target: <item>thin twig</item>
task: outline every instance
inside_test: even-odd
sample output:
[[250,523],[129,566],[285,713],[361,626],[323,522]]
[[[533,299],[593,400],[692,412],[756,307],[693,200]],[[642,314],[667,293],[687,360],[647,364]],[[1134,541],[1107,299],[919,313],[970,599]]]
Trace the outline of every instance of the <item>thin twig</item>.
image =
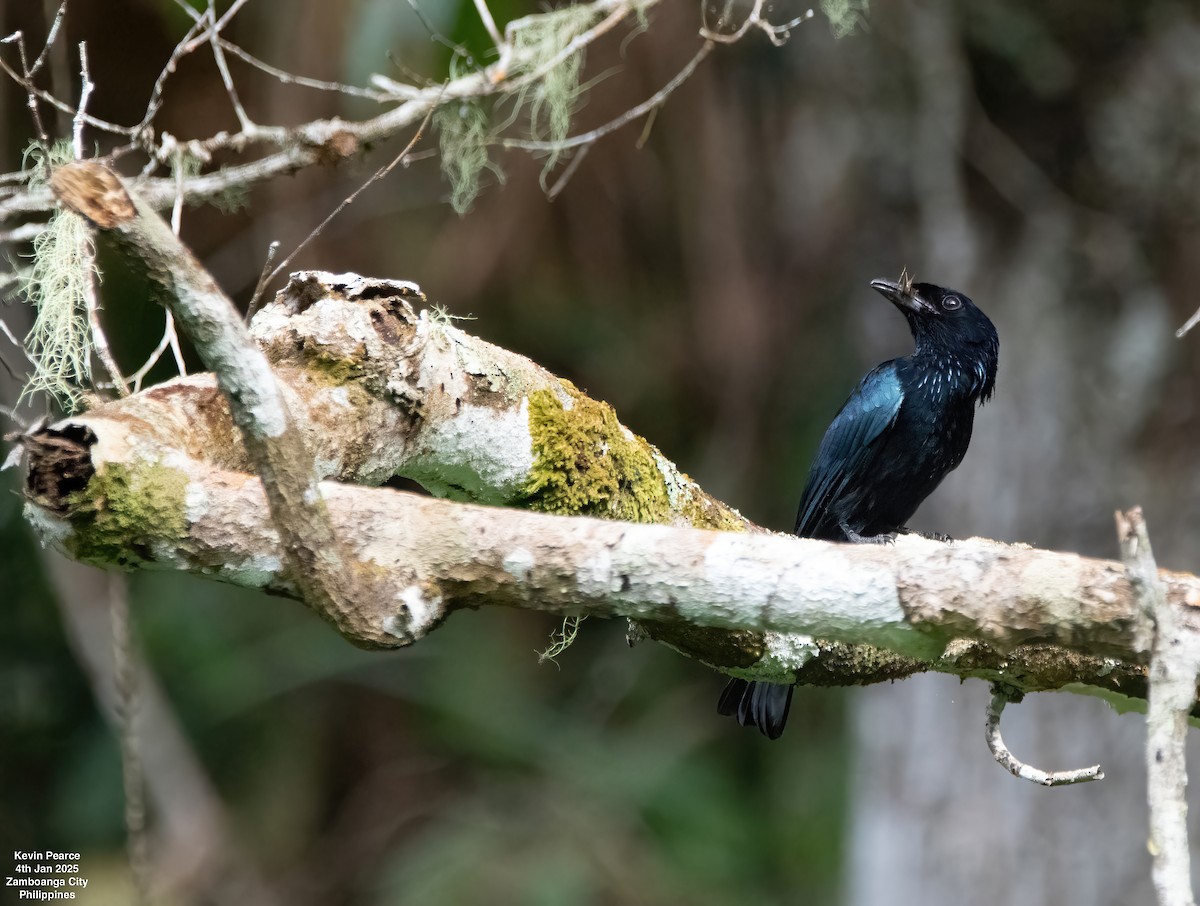
[[1149,683],[1146,750],[1149,817],[1149,849],[1153,858],[1152,876],[1159,906],[1193,906],[1187,816],[1186,788],[1187,784],[1186,749],[1189,713],[1196,699],[1196,679],[1200,663],[1200,639],[1185,624],[1166,600],[1149,540],[1146,524],[1140,506],[1115,514],[1125,571],[1146,619],[1154,628],[1148,677]]
[[1005,745],[1000,732],[1001,715],[1010,699],[1011,694],[993,683],[991,699],[987,708],[986,735],[988,746],[997,762],[1015,776],[1045,786],[1060,786],[1103,779],[1104,775],[1099,764],[1074,770],[1048,772],[1026,764],[1016,757]]
[[[78,112],[73,106],[59,99],[49,92],[39,88],[27,82],[0,57],[0,70],[11,79],[26,88],[30,95],[31,110],[36,108],[36,100],[40,100],[60,111],[74,117]],[[89,115],[85,115],[85,121],[87,125],[115,134],[129,136],[135,134],[135,129],[118,125]],[[48,137],[42,141],[48,144]],[[40,114],[35,122],[40,122]]]
[[565,188],[592,146],[588,144],[581,147],[578,152],[570,161],[552,187],[547,191],[546,196],[549,201],[553,201]]
[[113,649],[114,681],[116,692],[116,712],[120,744],[125,807],[124,814],[129,859],[137,903],[149,903],[149,865],[145,813],[144,778],[138,729],[137,679],[132,655],[128,587],[127,579],[119,572],[108,572],[106,576]]
[[233,16],[244,6],[246,0],[237,0],[218,21],[203,14],[199,14],[182,0],[174,0],[178,6],[185,8],[197,23],[212,22],[214,23],[196,37],[187,39],[184,49],[184,53],[190,53],[206,43],[210,43],[214,34],[219,36]]
[[0,331],[17,349],[21,350],[23,354],[29,363],[36,367],[36,360],[31,356],[23,343],[16,337],[3,319],[0,319]]
[[92,93],[94,86],[89,73],[86,43],[81,41],[79,45],[81,84],[81,89],[79,105],[73,120],[73,148],[75,159],[80,160],[84,158],[83,132],[86,119],[86,107]]
[[179,375],[186,376],[187,372],[179,346],[179,341],[172,313],[166,309],[165,316],[164,332],[158,344],[140,368],[126,379],[127,383],[131,384],[135,394],[140,392],[142,383],[148,373],[157,363],[169,345],[174,355]]
[[587,145],[635,120],[664,103],[674,91],[688,79],[697,67],[715,46],[713,41],[707,39],[697,52],[672,80],[650,98],[607,123],[588,132],[559,141],[537,141],[513,139],[504,139],[500,141],[501,146],[536,151],[562,151],[582,145]]
[[[25,382],[22,376],[18,375],[15,369],[8,362],[7,357],[4,353],[0,353],[0,365],[14,382],[23,385]],[[7,326],[0,320],[0,326],[12,338],[11,334],[8,330]]]
[[48,225],[43,221],[26,223],[7,231],[0,231],[0,244],[4,244],[28,241],[32,240],[46,230]]
[[1187,321],[1183,326],[1176,331],[1176,337],[1181,338],[1184,336],[1198,324],[1200,324],[1200,309],[1197,310]]
[[172,232],[178,237],[181,233],[181,224],[184,201],[184,190],[183,186],[184,174],[182,149],[177,147],[175,151],[173,172],[176,188],[175,197],[172,207],[171,224]]
[[96,352],[110,380],[120,396],[129,396],[129,391],[113,356],[100,320],[99,313],[100,308],[96,286],[95,252],[89,241],[84,241],[81,259],[81,266],[84,270],[84,294],[92,342]]
[[272,274],[271,267],[278,252],[281,244],[277,239],[269,244],[265,260],[245,315],[245,322],[249,323],[256,312],[262,293]]
[[763,31],[774,46],[781,46],[790,36],[790,31],[807,20],[813,17],[814,13],[811,8],[804,14],[780,25],[774,25],[764,19],[762,15],[766,0],[755,0],[753,8],[736,31],[729,33],[719,32],[709,28],[706,24],[701,26],[700,33],[706,39],[720,43],[729,44],[735,43],[743,38],[751,28],[756,27]]
[[[26,90],[27,96],[27,102],[39,141],[45,148],[50,143],[41,116],[37,101],[38,89],[32,84],[33,72],[29,66],[25,48],[23,31],[18,30],[3,39],[0,43],[15,43],[18,49],[18,54],[21,64],[22,74],[19,76],[0,58],[0,67]],[[43,57],[39,56],[38,65],[40,66]],[[48,44],[43,52],[48,51]]]
[[412,149],[422,137],[438,104],[431,105],[420,125],[408,143],[392,161],[378,170],[357,189],[346,198],[310,232],[308,236],[298,244],[296,248],[273,269],[265,281],[261,277],[247,310],[247,320],[257,308],[260,296],[268,283],[280,274],[313,239],[317,238],[328,224],[359,197],[368,187],[391,172],[394,168],[405,160]]
[[142,134],[149,130],[158,111],[161,107],[167,78],[175,72],[180,59],[190,52],[187,48],[190,38],[202,28],[203,19],[188,4],[180,4],[195,17],[193,24],[180,42],[176,45],[153,86],[146,110],[141,121],[135,129],[136,134]]
[[[633,9],[628,5],[618,5],[599,23],[591,29],[576,36],[552,57],[540,65],[534,70],[503,83],[505,92],[515,92],[543,78],[561,64],[605,34],[627,17]],[[502,60],[493,65],[492,80],[498,84],[506,78],[511,66],[511,62]],[[510,36],[507,46],[511,47],[511,37],[514,31],[520,28],[525,19],[510,22],[505,31]]]
[[340,93],[349,96],[360,97],[382,103],[394,99],[395,95],[386,91],[369,89],[297,75],[275,67],[256,57],[234,43],[224,38],[218,38],[222,48],[248,64],[273,77],[283,84],[293,84],[313,89]]
[[[256,124],[250,119],[240,101],[219,40],[219,23],[212,26],[208,32],[209,40],[215,60],[228,96],[243,132],[253,132]],[[207,13],[210,21],[216,21],[215,0],[210,0]],[[240,5],[235,3],[234,10]]]
[[498,50],[503,51],[507,44],[497,27],[494,19],[487,5],[486,0],[474,0],[475,7],[488,33]]
[[64,0],[50,26],[43,48],[38,57],[28,72],[30,78],[36,75],[44,64],[47,57],[56,40],[58,32],[64,20],[67,9],[67,2]]

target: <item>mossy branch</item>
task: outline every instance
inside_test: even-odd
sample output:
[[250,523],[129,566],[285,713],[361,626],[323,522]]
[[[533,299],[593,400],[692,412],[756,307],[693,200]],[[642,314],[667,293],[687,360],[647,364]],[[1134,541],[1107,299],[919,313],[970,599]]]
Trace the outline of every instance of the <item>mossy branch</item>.
[[[1023,690],[1071,688],[1134,704],[1145,699],[1145,675],[1135,613],[1096,610],[1130,594],[1120,565],[978,542],[945,546],[907,541],[878,555],[831,545],[809,560],[805,541],[767,534],[703,492],[647,442],[621,425],[612,409],[530,361],[463,332],[443,315],[413,311],[425,298],[412,283],[304,272],[256,316],[251,332],[268,360],[320,478],[363,485],[408,475],[443,497],[666,524],[654,532],[697,526],[735,530],[717,535],[645,535],[652,526],[578,519],[531,523],[537,514],[416,502],[386,491],[324,483],[333,524],[357,569],[372,572],[382,592],[357,606],[370,631],[399,645],[421,636],[457,607],[492,603],[541,608],[566,616],[627,614],[641,620],[647,634],[724,671],[749,676],[825,684],[877,682],[928,669],[998,680]],[[75,556],[110,566],[166,566],[299,596],[265,512],[253,465],[212,375],[192,375],[100,407],[30,439],[29,517],[45,538]],[[1200,605],[1200,580],[1164,573],[1173,601],[1189,613]],[[184,530],[179,531],[177,480],[160,469],[181,470]],[[791,634],[804,626],[828,633],[829,643]],[[857,600],[876,609],[855,616],[841,607]],[[656,544],[682,544],[665,560]],[[822,601],[838,601],[838,616],[822,609]],[[549,575],[536,572],[549,560],[558,564]]]

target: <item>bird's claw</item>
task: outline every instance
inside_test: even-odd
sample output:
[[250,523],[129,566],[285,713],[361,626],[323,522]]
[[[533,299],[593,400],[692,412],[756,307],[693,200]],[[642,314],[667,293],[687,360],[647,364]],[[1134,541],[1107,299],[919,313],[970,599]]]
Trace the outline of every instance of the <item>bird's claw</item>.
[[849,542],[857,544],[894,544],[897,536],[897,532],[891,532],[868,536],[862,535],[848,528],[843,526],[843,530]]
[[924,532],[911,529],[907,527],[903,527],[898,531],[903,534],[911,534],[924,539],[947,544],[953,543],[955,539],[951,536],[947,534],[936,532]]

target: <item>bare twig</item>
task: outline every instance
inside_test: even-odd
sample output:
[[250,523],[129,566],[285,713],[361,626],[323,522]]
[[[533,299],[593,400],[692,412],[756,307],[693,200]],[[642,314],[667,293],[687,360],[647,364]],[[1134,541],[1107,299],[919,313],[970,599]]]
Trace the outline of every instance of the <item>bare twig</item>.
[[115,709],[120,743],[128,855],[137,903],[148,904],[150,887],[148,841],[146,825],[144,778],[138,724],[138,696],[135,660],[132,651],[127,578],[121,572],[109,572],[104,575],[107,586],[113,652],[114,685],[116,693]]
[[142,120],[134,129],[135,134],[142,135],[151,129],[151,125],[161,106],[167,80],[176,70],[179,60],[190,51],[190,40],[203,26],[203,18],[187,4],[181,4],[194,18],[193,24],[182,40],[175,47],[155,82]]
[[1189,332],[1198,324],[1200,324],[1200,309],[1197,310],[1187,321],[1183,326],[1176,331],[1176,337],[1181,338]]
[[486,29],[497,49],[502,52],[507,45],[502,35],[500,34],[490,10],[487,5],[486,0],[474,0],[475,6]]
[[21,350],[27,361],[36,368],[36,361],[30,354],[22,342],[16,337],[3,319],[0,319],[0,331],[17,349]]
[[224,38],[219,38],[219,43],[224,50],[245,62],[285,84],[293,84],[313,89],[340,93],[348,96],[361,97],[381,103],[395,99],[395,95],[387,91],[370,89],[302,76],[279,69],[254,56],[236,44]]
[[[31,110],[36,110],[38,99],[62,112],[74,117],[78,112],[75,107],[59,99],[52,94],[29,83],[6,63],[1,57],[0,60],[0,70],[28,91]],[[85,115],[84,120],[88,126],[119,135],[131,136],[135,133],[134,129],[117,125],[90,115]],[[43,138],[44,130],[39,133],[39,140],[45,144],[49,141],[48,137]],[[40,113],[38,113],[34,124],[40,123]],[[0,42],[9,41],[14,36],[10,36]],[[17,31],[14,35],[21,34]]]
[[252,320],[266,285],[274,273],[272,266],[281,244],[278,240],[274,240],[269,245],[262,269],[246,311],[245,320],[248,324]]
[[[228,97],[233,107],[243,133],[253,133],[257,126],[248,116],[240,100],[219,39],[220,23],[216,23],[208,31],[209,42]],[[209,21],[216,22],[215,0],[209,0],[207,14]],[[229,12],[236,11],[244,0],[238,0]],[[221,18],[222,24],[227,19]]]
[[986,736],[989,748],[998,763],[1015,776],[1045,786],[1059,786],[1092,781],[1105,778],[1099,764],[1080,769],[1048,772],[1026,764],[1016,757],[1005,745],[1000,732],[1001,716],[1012,694],[994,684],[992,696],[987,707]]
[[774,46],[781,46],[790,36],[791,30],[814,16],[813,9],[807,10],[804,14],[780,25],[774,25],[763,18],[763,11],[766,4],[765,0],[755,0],[754,5],[738,29],[731,33],[720,32],[703,25],[700,31],[701,35],[707,39],[718,43],[731,44],[740,40],[753,28],[761,29]]
[[1197,697],[1196,679],[1200,664],[1200,637],[1179,618],[1175,606],[1168,602],[1161,586],[1141,507],[1114,514],[1127,576],[1146,618],[1154,627],[1149,673],[1149,702],[1146,746],[1150,832],[1148,844],[1153,860],[1152,876],[1159,906],[1194,906],[1187,821],[1187,792],[1186,745],[1189,713]]
[[175,354],[177,367],[181,376],[187,375],[182,362],[182,355],[178,348],[178,339],[172,314],[166,309],[164,331],[158,344],[141,367],[127,378],[126,382],[132,386],[134,394],[140,392],[142,383],[148,373],[159,360],[169,345]]
[[554,184],[546,193],[547,200],[553,201],[564,189],[586,156],[592,145],[588,144],[581,147],[578,152],[570,161]]
[[536,151],[560,151],[584,145],[588,145],[631,122],[662,105],[677,88],[684,83],[715,46],[713,41],[707,39],[687,64],[661,89],[645,101],[605,124],[588,132],[559,141],[540,141],[513,139],[501,139],[501,146]]
[[219,35],[232,18],[245,4],[247,0],[236,0],[219,20],[198,13],[181,0],[175,0],[176,4],[187,10],[196,22],[208,22],[213,23],[197,37],[188,41],[184,49],[188,53],[192,52],[205,43],[210,42],[214,34]]
[[73,145],[74,155],[77,160],[81,160],[85,157],[83,141],[83,132],[86,121],[86,106],[94,89],[94,85],[89,74],[86,42],[80,42],[79,47],[80,61],[81,89],[79,105],[73,120]]
[[31,241],[47,229],[46,222],[39,221],[23,224],[8,231],[0,231],[0,244]]
[[56,40],[58,32],[64,20],[68,3],[64,0],[60,6],[51,24],[42,50],[28,73],[29,78],[35,76],[44,64],[47,57]]
[[347,197],[314,228],[304,240],[264,278],[260,278],[247,310],[247,321],[251,318],[258,305],[261,294],[272,279],[279,275],[312,240],[319,236],[326,226],[337,216],[350,205],[371,185],[387,175],[398,165],[405,161],[411,151],[423,135],[437,106],[436,102],[430,108],[425,117],[408,143],[392,161],[379,169],[357,189]]
[[[12,78],[26,90],[28,106],[38,139],[44,146],[48,145],[49,139],[43,124],[38,104],[38,91],[32,81],[33,74],[28,63],[23,33],[19,30],[0,40],[0,43],[14,43],[18,49],[18,54],[21,64],[21,74],[18,75],[0,58],[0,67]],[[43,57],[39,56],[38,65],[40,66]]]
[[82,265],[85,271],[84,278],[84,294],[92,342],[98,357],[118,394],[123,397],[129,395],[128,387],[113,356],[99,317],[100,309],[98,295],[96,291],[95,252],[90,243],[85,241],[82,251]]

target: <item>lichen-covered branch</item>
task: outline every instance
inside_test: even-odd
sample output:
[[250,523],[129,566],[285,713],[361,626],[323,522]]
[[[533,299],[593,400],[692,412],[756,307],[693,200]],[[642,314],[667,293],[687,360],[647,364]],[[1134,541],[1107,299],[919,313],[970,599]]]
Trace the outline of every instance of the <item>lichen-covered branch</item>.
[[234,306],[171,229],[147,204],[129,191],[112,171],[92,162],[69,163],[52,172],[51,185],[62,204],[116,240],[124,252],[139,262],[161,290],[162,298],[195,345],[202,360],[212,368],[255,475],[261,477],[270,512],[283,543],[282,550],[292,582],[302,597],[352,638],[369,642],[369,628],[355,623],[358,608],[353,601],[376,594],[371,579],[348,565],[321,501],[311,455],[287,407],[266,357],[252,340]]
[[[1001,651],[1039,641],[1144,663],[1138,603],[1119,563],[978,541],[946,545],[906,536],[892,546],[846,546],[780,535],[716,532],[671,526],[645,525],[467,505],[385,489],[326,482],[321,488],[334,529],[355,565],[374,574],[383,593],[372,599],[356,599],[356,620],[373,642],[381,633],[401,644],[420,638],[455,609],[501,604],[558,613],[632,617],[661,623],[819,637],[880,646],[908,657],[934,661],[953,637],[971,636]],[[106,460],[104,445],[59,430],[57,472],[74,476],[74,489],[59,493],[44,482],[30,496],[27,514],[44,538],[77,559],[109,565],[183,569],[287,595],[297,595],[258,480],[181,457]],[[1186,626],[1200,622],[1200,579],[1164,571],[1159,574],[1167,597]],[[778,649],[774,665],[764,657],[750,673],[782,679],[805,657],[801,648]],[[42,454],[34,449],[32,475],[45,476]]]
[[[321,479],[376,485],[397,474],[413,478],[442,497],[565,513],[764,534],[735,511],[709,496],[648,443],[623,427],[612,410],[529,360],[463,332],[444,316],[412,309],[425,297],[410,283],[312,272],[298,274],[251,325]],[[279,552],[259,519],[259,504],[248,497],[226,505],[226,518],[198,519],[196,501],[220,499],[227,489],[253,487],[253,468],[212,375],[193,375],[99,407],[28,438],[30,516],[48,538],[80,559],[100,564],[169,566],[294,594],[276,570]],[[682,620],[652,609],[641,616],[646,634],[727,672],[827,685],[880,682],[931,669],[1003,682],[1022,691],[1066,688],[1103,695],[1118,705],[1144,707],[1146,676],[1140,657],[1149,636],[1109,651],[1087,623],[1028,632],[1026,612],[1003,595],[987,601],[991,622],[1019,633],[998,645],[985,642],[990,632],[941,644],[954,635],[973,635],[970,619],[956,628],[952,617],[965,592],[978,599],[989,594],[960,575],[942,589],[921,573],[913,590],[899,589],[896,595],[948,609],[934,644],[919,654],[862,645],[873,632],[845,630],[825,639],[755,631],[753,619],[730,631],[714,620]],[[1108,564],[1098,573],[1077,558],[997,546],[995,550],[1047,607],[1068,609],[1126,586],[1120,565]],[[347,531],[371,530],[400,515],[373,518],[366,507]],[[1195,607],[1200,597],[1188,578],[1175,596]],[[960,556],[965,546],[925,548],[931,558]],[[853,562],[837,556],[821,569],[851,569]],[[490,531],[506,537],[505,513]],[[442,578],[461,571],[447,558]],[[411,581],[390,593],[412,596]],[[589,612],[623,612],[596,604]],[[748,592],[732,589],[732,603]],[[1056,622],[1044,609],[1039,619]]]
[[[586,47],[624,19],[645,15],[659,0],[595,0],[569,8],[578,28],[562,32],[563,43],[546,45],[556,34],[545,30],[555,16],[562,19],[563,9],[535,15],[508,23],[503,56],[490,65],[445,81],[419,86],[377,77],[381,88],[369,90],[319,83],[319,87],[370,98],[387,107],[376,115],[361,120],[319,119],[296,126],[271,126],[251,122],[242,114],[238,132],[221,132],[204,139],[180,141],[153,128],[154,117],[161,106],[161,85],[156,87],[142,123],[126,128],[81,115],[81,122],[131,143],[128,148],[143,147],[151,156],[151,168],[169,163],[180,155],[208,166],[220,152],[238,155],[238,163],[183,178],[146,176],[137,180],[136,189],[152,208],[166,209],[179,197],[192,204],[247,190],[267,180],[315,166],[337,164],[360,157],[370,148],[421,122],[431,110],[448,103],[489,97],[514,96],[535,86],[570,59],[580,59]],[[0,224],[21,214],[34,214],[51,210],[55,200],[45,187],[24,187],[0,193]],[[215,26],[197,38],[191,33],[181,42],[159,81],[165,81],[179,56],[186,55],[202,43],[209,43],[219,60],[223,50],[241,51],[221,37]],[[43,102],[75,116],[78,109],[32,86],[29,98],[32,110]],[[269,67],[265,69],[281,81],[313,85],[315,80],[303,80]],[[541,43],[517,40],[520,33],[532,33],[540,27]],[[19,74],[7,69],[8,76],[25,85]]]

